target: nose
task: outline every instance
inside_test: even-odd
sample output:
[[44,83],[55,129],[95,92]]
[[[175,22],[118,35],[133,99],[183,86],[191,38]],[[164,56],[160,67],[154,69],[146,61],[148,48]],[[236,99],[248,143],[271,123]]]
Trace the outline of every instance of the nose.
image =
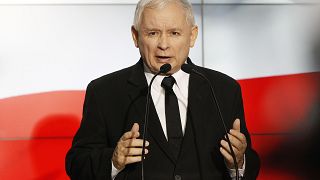
[[165,35],[161,35],[159,38],[158,44],[158,48],[162,50],[167,50],[169,48],[168,37]]

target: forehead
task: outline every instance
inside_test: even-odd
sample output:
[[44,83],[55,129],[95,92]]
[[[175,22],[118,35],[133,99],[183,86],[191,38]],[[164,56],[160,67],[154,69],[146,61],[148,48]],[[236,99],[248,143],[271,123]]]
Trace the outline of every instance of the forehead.
[[157,7],[145,8],[142,14],[141,23],[140,25],[145,28],[152,27],[161,27],[166,26],[179,27],[183,27],[187,25],[186,11],[180,4],[172,2],[173,3],[166,4],[165,6],[156,8]]

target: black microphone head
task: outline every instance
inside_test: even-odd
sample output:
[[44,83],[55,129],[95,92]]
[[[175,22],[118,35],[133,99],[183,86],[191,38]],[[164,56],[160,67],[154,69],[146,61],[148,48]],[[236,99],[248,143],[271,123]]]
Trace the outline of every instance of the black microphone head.
[[168,64],[163,64],[160,68],[160,73],[166,73],[170,71],[171,69],[171,65],[167,63]]
[[185,72],[189,74],[193,72],[193,68],[194,69],[192,65],[188,64],[183,64],[181,67],[181,69]]

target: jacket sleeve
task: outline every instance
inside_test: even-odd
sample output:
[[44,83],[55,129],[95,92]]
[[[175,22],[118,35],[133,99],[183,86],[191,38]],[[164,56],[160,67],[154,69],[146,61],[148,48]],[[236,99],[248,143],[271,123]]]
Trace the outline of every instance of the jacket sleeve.
[[95,96],[94,87],[92,81],[88,86],[86,93],[83,110],[83,115],[80,127],[77,132],[73,140],[71,149],[67,152],[65,164],[67,174],[73,179],[79,180],[86,179],[84,180],[96,179],[111,180],[111,159],[113,152],[114,148],[110,146],[110,144],[106,135],[107,128],[102,115],[101,110],[98,105],[97,100]]
[[245,118],[244,111],[242,96],[240,85],[238,83],[237,88],[235,102],[234,107],[235,111],[234,119],[239,118],[240,120],[240,131],[246,136],[247,142],[247,148],[245,153],[246,157],[246,165],[245,169],[244,178],[246,180],[254,180],[257,178],[260,168],[260,160],[258,155],[252,148],[251,140],[250,135],[247,129],[246,124]]

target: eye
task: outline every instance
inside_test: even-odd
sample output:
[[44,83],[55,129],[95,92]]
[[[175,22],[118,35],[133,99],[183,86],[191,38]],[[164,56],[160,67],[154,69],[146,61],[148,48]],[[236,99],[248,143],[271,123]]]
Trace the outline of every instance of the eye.
[[179,36],[181,34],[179,32],[175,31],[173,31],[172,34],[174,36]]
[[148,31],[148,36],[154,36],[158,33],[154,31],[150,31],[149,33]]

